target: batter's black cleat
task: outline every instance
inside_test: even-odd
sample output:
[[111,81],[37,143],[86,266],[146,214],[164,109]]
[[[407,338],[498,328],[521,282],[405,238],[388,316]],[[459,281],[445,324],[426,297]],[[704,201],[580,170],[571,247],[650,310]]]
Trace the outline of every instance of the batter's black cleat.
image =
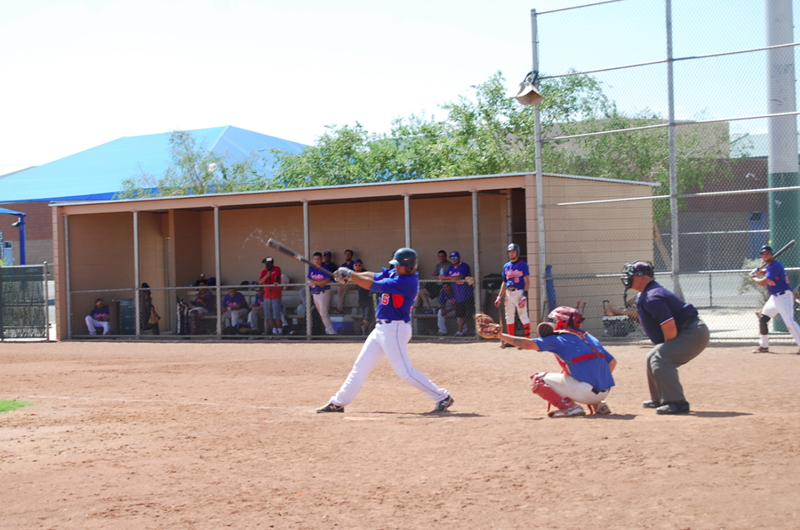
[[752,349],[752,353],[769,353],[769,349],[766,347],[758,347],[753,350]]
[[661,406],[661,403],[656,401],[651,400],[647,400],[642,403],[643,407],[646,408],[651,408],[656,409]]
[[329,413],[327,412],[344,413],[344,406],[336,405],[330,402],[324,406],[317,409],[316,410],[317,413]]
[[438,402],[435,408],[431,413],[440,413],[444,412],[452,405],[454,401],[452,397],[448,395],[448,396]]
[[685,414],[690,412],[689,402],[682,401],[680,402],[676,402],[666,403],[656,408],[656,413],[659,414],[671,415],[678,414]]

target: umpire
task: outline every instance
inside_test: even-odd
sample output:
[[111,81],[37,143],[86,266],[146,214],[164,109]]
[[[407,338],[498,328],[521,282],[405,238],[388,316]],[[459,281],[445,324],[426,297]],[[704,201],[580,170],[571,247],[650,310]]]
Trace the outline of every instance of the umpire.
[[651,399],[642,403],[645,408],[655,408],[658,414],[675,414],[688,413],[691,409],[685,399],[678,375],[678,368],[698,356],[708,346],[710,336],[708,328],[700,318],[694,306],[681,300],[678,296],[657,283],[654,279],[653,264],[643,261],[625,264],[622,271],[622,283],[627,287],[638,291],[636,302],[640,322],[648,338],[656,345],[647,356],[647,371],[649,388]]

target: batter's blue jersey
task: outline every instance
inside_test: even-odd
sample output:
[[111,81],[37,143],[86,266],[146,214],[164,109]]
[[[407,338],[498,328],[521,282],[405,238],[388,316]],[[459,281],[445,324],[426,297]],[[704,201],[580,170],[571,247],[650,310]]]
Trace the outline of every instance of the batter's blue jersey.
[[765,277],[775,282],[774,286],[767,286],[768,291],[771,295],[780,294],[791,289],[788,281],[788,277],[781,262],[777,261],[774,261],[766,267],[765,273]]
[[[558,358],[561,364],[571,376],[578,380],[589,384],[600,391],[613,387],[615,383],[608,364],[615,359],[595,337],[587,333],[585,335],[586,342],[579,337],[571,333],[559,333],[542,338],[536,338],[532,339],[538,346],[540,350],[553,352]],[[595,357],[572,363],[573,359],[595,353],[595,349],[605,357]]]
[[376,318],[380,320],[401,320],[409,323],[411,319],[411,312],[417,296],[419,287],[419,278],[418,273],[407,275],[398,275],[395,269],[389,270],[384,268],[381,273],[375,273],[370,291],[381,294],[376,313]]
[[506,288],[512,287],[520,290],[524,290],[525,283],[524,278],[529,276],[529,268],[527,263],[521,260],[509,261],[504,265],[502,275],[506,280]]

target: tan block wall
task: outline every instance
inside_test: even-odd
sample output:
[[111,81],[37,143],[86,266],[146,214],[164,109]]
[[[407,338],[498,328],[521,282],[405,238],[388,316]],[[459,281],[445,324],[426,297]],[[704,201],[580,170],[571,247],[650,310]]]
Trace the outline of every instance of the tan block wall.
[[[92,215],[75,215],[69,217],[69,269],[72,292],[72,332],[76,334],[84,334],[88,333],[83,318],[91,311],[95,298],[103,298],[107,304],[114,299],[133,298],[134,276],[133,232],[133,217],[131,213],[108,213]],[[73,293],[75,291],[94,291],[105,290],[105,292]]]

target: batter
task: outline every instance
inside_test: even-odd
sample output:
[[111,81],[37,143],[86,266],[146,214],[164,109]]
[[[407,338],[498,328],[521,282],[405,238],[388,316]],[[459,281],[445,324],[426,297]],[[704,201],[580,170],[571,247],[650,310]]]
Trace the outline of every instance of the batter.
[[[530,320],[527,307],[527,295],[529,287],[529,268],[526,262],[519,259],[520,247],[513,243],[508,246],[507,250],[510,261],[504,265],[502,274],[504,281],[494,305],[499,308],[505,294],[505,316],[507,335],[515,336],[515,312],[523,325],[524,334],[526,338],[530,338]],[[507,343],[500,341],[501,348],[505,347]]]
[[454,401],[446,389],[437,387],[428,377],[412,367],[407,346],[412,335],[411,314],[418,292],[419,282],[417,270],[418,254],[411,248],[400,248],[394,254],[390,264],[395,267],[391,270],[384,268],[380,273],[356,272],[344,267],[337,269],[334,275],[337,282],[344,283],[351,281],[358,286],[380,295],[376,316],[376,326],[367,338],[346,381],[326,405],[317,409],[317,413],[344,412],[344,407],[352,402],[371,371],[385,355],[398,376],[437,402],[433,412],[438,413],[446,411]]
[[769,353],[768,321],[779,313],[795,342],[800,346],[800,327],[794,318],[794,297],[788,282],[788,277],[781,262],[774,259],[772,246],[765,245],[759,250],[763,263],[767,265],[765,270],[757,269],[751,276],[754,282],[763,287],[767,288],[770,296],[760,312],[758,312],[760,333],[760,344],[752,353]]

